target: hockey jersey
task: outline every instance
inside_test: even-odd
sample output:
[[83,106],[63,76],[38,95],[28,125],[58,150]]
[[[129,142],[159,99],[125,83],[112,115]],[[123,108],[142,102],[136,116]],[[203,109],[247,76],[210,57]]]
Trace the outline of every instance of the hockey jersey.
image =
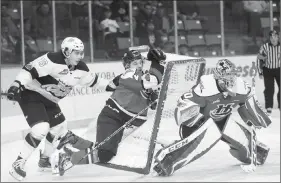
[[[114,102],[117,107],[129,116],[133,117],[142,110],[149,105],[150,101],[147,95],[144,95],[144,89],[142,81],[142,77],[144,73],[142,71],[138,71],[134,69],[127,69],[124,74],[119,75],[114,78],[107,87],[107,91],[114,91],[110,98],[107,102]],[[157,66],[151,65],[149,73],[157,78],[158,84],[161,82],[164,69],[163,65]],[[136,118],[146,120],[147,112],[147,111],[146,111]]]
[[53,52],[47,53],[39,57],[33,61],[25,65],[16,78],[25,88],[39,93],[46,98],[53,102],[58,103],[60,99],[65,98],[75,85],[82,85],[91,87],[95,85],[99,82],[101,82],[96,73],[90,72],[88,67],[85,63],[81,61],[73,68],[69,68],[64,59],[65,58],[61,51],[57,52]]
[[206,117],[211,117],[215,121],[219,121],[231,114],[232,110],[238,105],[244,104],[247,99],[251,93],[251,87],[244,81],[240,78],[237,78],[237,82],[235,87],[236,96],[231,96],[224,92],[220,90],[217,82],[214,78],[212,74],[210,75],[204,75],[200,78],[200,82],[195,86],[188,92],[184,93],[181,97],[182,100],[189,100],[199,105],[200,107],[200,112]]

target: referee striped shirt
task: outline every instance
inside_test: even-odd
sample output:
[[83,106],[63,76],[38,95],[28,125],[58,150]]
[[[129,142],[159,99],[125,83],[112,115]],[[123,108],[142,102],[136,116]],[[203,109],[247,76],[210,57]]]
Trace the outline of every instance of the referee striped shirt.
[[[264,61],[264,67],[268,68],[269,69],[273,69],[280,68],[280,53],[281,55],[280,48],[280,42],[275,46],[269,42],[264,44],[263,44],[260,49],[259,53],[262,54],[266,54],[266,59]],[[262,63],[261,64],[261,60],[258,59],[257,65],[259,69],[263,67],[260,67]]]

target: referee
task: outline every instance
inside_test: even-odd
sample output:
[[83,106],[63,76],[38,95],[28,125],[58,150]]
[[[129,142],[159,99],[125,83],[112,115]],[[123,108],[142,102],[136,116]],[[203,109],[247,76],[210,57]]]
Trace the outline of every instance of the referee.
[[279,110],[280,108],[280,53],[281,55],[280,48],[279,33],[275,30],[271,30],[269,33],[270,41],[269,41],[261,46],[259,53],[257,57],[257,66],[259,75],[264,78],[264,84],[265,88],[264,92],[265,100],[265,107],[268,113],[272,112],[273,105],[274,85],[274,79],[276,80],[278,87],[279,90],[277,95],[278,105]]

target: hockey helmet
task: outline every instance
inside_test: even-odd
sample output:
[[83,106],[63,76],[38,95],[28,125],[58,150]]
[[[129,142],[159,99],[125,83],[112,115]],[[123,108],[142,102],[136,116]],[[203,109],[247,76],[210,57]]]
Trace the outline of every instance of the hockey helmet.
[[138,60],[143,60],[143,57],[139,51],[135,50],[130,50],[126,52],[125,53],[123,57],[122,56],[123,64],[123,65],[125,68],[126,69],[130,67],[131,62]]
[[221,59],[221,61],[220,59],[216,65],[216,67],[213,71],[214,75],[214,78],[218,80],[220,84],[222,84],[227,88],[231,88],[236,85],[237,71],[235,67],[235,64],[230,61],[231,60],[225,59]]
[[74,37],[67,37],[62,41],[61,46],[61,48],[62,52],[65,57],[69,57],[69,56],[72,52],[72,51],[76,50],[77,51],[84,51],[84,45],[82,41],[78,38]]
[[160,61],[165,61],[166,59],[166,55],[163,51],[159,49],[156,49],[152,48],[154,49],[149,49],[147,56],[147,59],[153,62],[156,62],[160,64],[162,62]]

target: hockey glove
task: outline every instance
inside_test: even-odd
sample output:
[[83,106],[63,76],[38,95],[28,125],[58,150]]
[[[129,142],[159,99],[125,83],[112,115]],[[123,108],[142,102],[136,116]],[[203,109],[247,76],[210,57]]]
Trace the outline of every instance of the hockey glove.
[[[150,101],[153,102],[158,99],[158,95],[159,95],[158,91],[154,91],[150,93],[149,98]],[[151,109],[154,110],[156,109],[157,103],[156,101],[155,103],[151,105]]]
[[21,93],[24,89],[24,85],[23,87],[20,82],[16,80],[15,80],[8,90],[7,93],[7,98],[12,101],[19,101],[21,98]]

